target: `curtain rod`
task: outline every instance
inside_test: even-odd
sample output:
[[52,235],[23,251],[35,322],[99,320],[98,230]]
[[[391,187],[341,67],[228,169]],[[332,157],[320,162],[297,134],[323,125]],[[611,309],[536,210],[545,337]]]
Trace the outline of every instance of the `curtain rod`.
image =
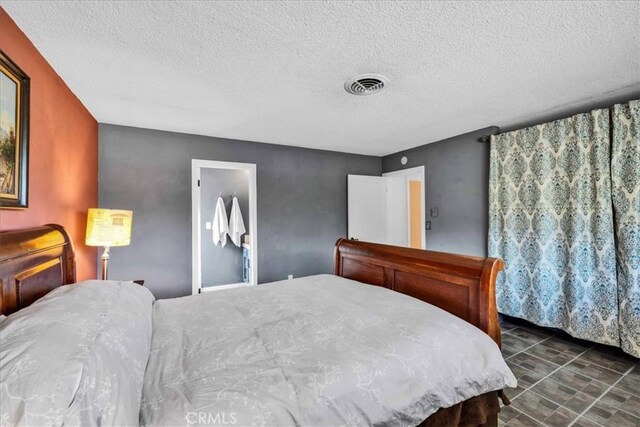
[[482,143],[486,143],[490,142],[491,136],[500,134],[502,131],[500,127],[496,126],[494,126],[494,129],[492,133],[491,134],[482,136],[477,139],[478,142]]
[[[584,114],[597,109],[607,109],[611,112],[615,105],[628,103],[629,101],[640,98],[640,94],[634,92],[631,96],[627,94],[621,97],[620,96],[607,100],[603,100],[577,108],[573,108],[561,114],[554,115],[540,119],[542,121],[537,121],[529,123],[521,123],[515,126],[508,126],[507,128],[509,132],[520,129],[544,124],[571,117],[578,114]],[[490,141],[490,136],[502,133],[502,129],[496,126],[497,131],[489,135],[480,137],[477,141],[482,143],[486,143]]]

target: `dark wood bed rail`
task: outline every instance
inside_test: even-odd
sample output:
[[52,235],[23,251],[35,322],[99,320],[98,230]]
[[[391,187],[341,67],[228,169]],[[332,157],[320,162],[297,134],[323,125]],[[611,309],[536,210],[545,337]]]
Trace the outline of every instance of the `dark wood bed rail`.
[[0,232],[0,314],[8,315],[22,308],[26,307],[57,287],[76,282],[76,274],[74,253],[71,241],[65,229],[59,225],[50,224],[40,227]]
[[502,260],[494,258],[483,258],[385,245],[344,239],[339,239],[336,244],[334,255],[335,275],[374,285],[388,288],[416,298],[441,308],[474,325],[489,335],[501,347],[501,336],[495,294],[495,284],[497,275],[504,265]]

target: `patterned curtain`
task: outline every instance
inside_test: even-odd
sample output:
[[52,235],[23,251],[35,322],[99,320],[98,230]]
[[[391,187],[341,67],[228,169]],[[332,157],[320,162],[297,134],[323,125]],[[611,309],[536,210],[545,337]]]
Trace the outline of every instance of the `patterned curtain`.
[[615,217],[615,228],[617,240],[618,280],[618,292],[620,316],[620,344],[623,350],[640,358],[640,101],[632,101],[627,104],[613,106],[613,123],[612,160],[611,168]]
[[498,277],[497,294],[499,312],[525,319],[539,325],[559,328],[578,338],[619,346],[618,299],[616,280],[616,262],[611,179],[609,110],[597,110],[589,113],[492,137],[491,150],[489,205],[489,255],[505,259],[505,271]]

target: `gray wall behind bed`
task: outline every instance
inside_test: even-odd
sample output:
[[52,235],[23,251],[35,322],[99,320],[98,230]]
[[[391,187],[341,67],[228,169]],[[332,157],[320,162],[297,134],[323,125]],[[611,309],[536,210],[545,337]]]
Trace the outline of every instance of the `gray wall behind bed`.
[[[479,137],[491,134],[495,127],[490,127],[443,140],[386,156],[382,160],[383,173],[425,165],[425,207],[426,221],[431,221],[431,230],[426,230],[426,248],[430,250],[449,252],[480,256],[487,256],[488,212],[489,144],[477,142]],[[438,217],[430,217],[430,210],[437,207],[439,211]],[[403,166],[400,160],[405,155],[409,161]]]
[[297,276],[332,272],[334,242],[346,234],[346,174],[381,175],[381,158],[375,157],[233,140],[105,124],[99,124],[99,202],[101,207],[134,210],[131,246],[112,248],[109,269],[110,280],[142,279],[158,299],[191,294],[191,159],[201,159],[253,163],[257,164],[258,232],[258,270],[260,283],[284,279],[290,274]]
[[[483,256],[487,255],[488,215],[489,143],[478,143],[478,138],[491,134],[498,129],[495,125],[382,157],[383,173],[424,165],[425,169],[425,178],[426,220],[431,222],[431,230],[426,232],[426,248],[432,250]],[[640,98],[640,92],[637,83],[600,96],[553,108],[543,113],[502,128],[502,133],[571,116],[580,113]],[[435,207],[439,208],[439,216],[430,218],[430,209]],[[405,155],[408,159],[407,165],[402,165],[400,160]]]

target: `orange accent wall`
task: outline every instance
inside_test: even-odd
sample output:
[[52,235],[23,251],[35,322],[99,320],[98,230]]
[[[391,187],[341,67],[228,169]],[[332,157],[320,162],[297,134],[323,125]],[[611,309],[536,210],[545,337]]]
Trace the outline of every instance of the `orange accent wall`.
[[28,208],[24,210],[0,210],[0,230],[14,229],[53,223],[61,224],[67,229],[73,241],[76,254],[78,281],[96,277],[97,261],[97,249],[84,245],[87,209],[98,205],[98,123],[4,10],[0,6],[0,48],[31,78],[29,150],[29,167]]

